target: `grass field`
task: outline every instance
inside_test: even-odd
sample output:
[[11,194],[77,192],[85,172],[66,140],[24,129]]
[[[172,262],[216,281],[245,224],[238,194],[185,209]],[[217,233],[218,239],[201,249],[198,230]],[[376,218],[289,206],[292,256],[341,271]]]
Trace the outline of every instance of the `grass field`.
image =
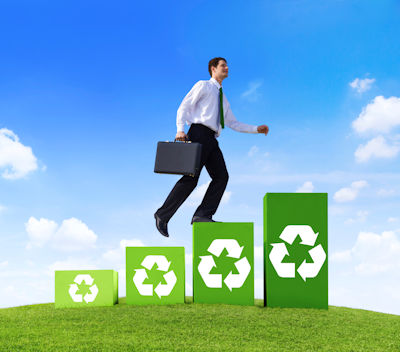
[[256,300],[255,306],[249,307],[221,305],[191,304],[191,298],[187,298],[188,304],[165,306],[127,306],[123,298],[115,307],[72,309],[55,309],[53,304],[46,304],[0,309],[0,351],[231,351],[400,351],[400,316],[339,307],[329,307],[329,310],[264,308],[261,300]]

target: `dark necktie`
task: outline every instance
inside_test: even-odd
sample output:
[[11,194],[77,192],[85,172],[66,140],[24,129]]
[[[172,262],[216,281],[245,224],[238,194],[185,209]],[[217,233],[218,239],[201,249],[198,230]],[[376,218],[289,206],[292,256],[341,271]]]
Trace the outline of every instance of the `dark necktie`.
[[220,123],[222,128],[224,128],[224,120],[223,103],[223,97],[222,86],[219,90],[220,107]]

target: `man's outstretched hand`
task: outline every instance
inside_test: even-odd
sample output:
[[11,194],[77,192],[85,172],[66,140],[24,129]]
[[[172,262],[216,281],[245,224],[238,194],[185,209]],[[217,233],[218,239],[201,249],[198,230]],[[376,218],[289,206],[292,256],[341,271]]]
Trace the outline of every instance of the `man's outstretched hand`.
[[268,134],[269,130],[268,126],[266,125],[261,125],[257,127],[257,132],[260,133],[264,133],[266,135]]
[[175,140],[182,141],[186,141],[187,139],[187,134],[186,136],[185,132],[177,132],[175,139]]

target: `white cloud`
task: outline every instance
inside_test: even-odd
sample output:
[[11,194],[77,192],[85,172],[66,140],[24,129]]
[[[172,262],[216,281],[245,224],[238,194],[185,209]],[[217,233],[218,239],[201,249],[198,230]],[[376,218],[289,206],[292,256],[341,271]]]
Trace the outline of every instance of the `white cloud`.
[[29,238],[29,241],[27,245],[27,249],[34,247],[43,247],[54,235],[58,226],[54,221],[43,218],[37,219],[31,216],[26,224],[25,222],[25,228]]
[[16,293],[16,289],[15,286],[11,285],[9,285],[5,287],[4,286],[3,291],[4,293],[8,294],[12,295],[10,294]]
[[396,217],[389,217],[387,220],[387,222],[391,223],[396,222],[400,219]]
[[330,261],[338,263],[345,263],[351,261],[352,256],[351,255],[351,250],[346,250],[344,251],[336,252],[329,256]]
[[75,218],[71,218],[63,221],[60,227],[57,231],[54,236],[54,246],[59,249],[65,251],[70,251],[81,250],[94,247],[95,243],[97,239],[97,235],[93,231],[89,229],[87,225],[80,220]]
[[119,242],[119,247],[114,249],[109,250],[103,254],[102,258],[111,263],[114,267],[118,267],[118,268],[126,266],[125,265],[125,259],[126,247],[143,247],[144,243],[140,240],[136,239],[128,240],[124,239]]
[[297,192],[295,193],[312,193],[314,189],[314,187],[311,181],[307,181],[295,191]]
[[126,270],[124,265],[124,268],[120,268],[118,271],[118,296],[121,297],[126,297]]
[[363,180],[359,180],[361,181],[356,181],[352,182],[351,187],[355,189],[360,189],[366,187],[368,185],[367,181]]
[[338,202],[346,202],[354,200],[357,197],[358,191],[351,188],[342,188],[334,194],[334,200]]
[[48,266],[47,274],[52,277],[53,277],[55,271],[60,270],[96,270],[98,269],[97,265],[93,263],[93,261],[89,258],[77,258],[69,257],[68,259],[60,261],[57,261]]
[[370,212],[366,211],[361,210],[357,212],[357,216],[359,221],[361,222],[365,222],[369,213]]
[[346,209],[341,206],[335,205],[329,205],[328,208],[328,212],[329,216],[334,216],[343,215],[346,211]]
[[[190,206],[199,206],[204,196],[211,181],[208,181],[208,182],[201,185],[196,188],[189,197],[185,203],[185,205]],[[221,204],[226,204],[229,202],[232,195],[232,191],[225,191],[221,200]]]
[[125,239],[120,241],[120,249],[121,247],[124,251],[126,247],[143,247],[144,245],[144,243],[140,240],[138,239],[126,240]]
[[248,154],[249,157],[253,157],[257,152],[258,154],[259,148],[256,146],[252,146],[249,151]]
[[379,234],[368,232],[360,232],[353,247],[349,250],[333,253],[330,258],[334,262],[351,262],[354,268],[354,272],[362,276],[369,275],[379,275],[385,273],[391,273],[398,275],[400,268],[400,242],[394,231],[386,231]]
[[[49,302],[54,299],[54,289],[50,285],[50,280],[41,280],[39,277],[27,276],[23,279],[17,280],[12,276],[10,276],[7,284],[0,286],[0,308],[6,307]],[[41,289],[37,286],[41,285]]]
[[384,231],[381,235],[370,232],[360,232],[354,247],[352,249],[352,253],[356,261],[355,271],[360,274],[365,275],[370,275],[393,271],[397,272],[400,268],[400,243],[394,231]]
[[26,265],[29,267],[34,267],[36,265],[34,261],[29,259],[25,261]]
[[276,173],[267,175],[261,172],[256,173],[251,170],[240,167],[235,175],[234,181],[236,185],[249,185],[247,184],[266,186],[284,185],[286,187],[296,187],[292,185],[295,185],[303,183],[305,179],[312,179],[314,182],[332,184],[336,184],[345,182],[349,182],[353,179],[367,178],[373,181],[377,181],[378,184],[398,182],[400,179],[400,173],[388,171],[383,172],[379,169],[368,172],[360,170],[359,172],[351,171],[333,171],[325,173],[292,173],[284,172],[284,170],[276,170]]
[[373,101],[364,108],[356,120],[352,124],[353,128],[356,132],[361,134],[368,133],[389,133],[391,130],[400,125],[400,98],[396,97],[391,97],[386,99],[382,96],[376,96]]
[[351,224],[357,222],[365,222],[369,213],[368,211],[363,211],[361,210],[357,212],[357,216],[355,219],[353,218],[348,219],[344,222],[347,224]]
[[4,169],[2,177],[6,179],[16,179],[24,177],[29,173],[36,170],[38,167],[36,158],[33,153],[31,148],[20,143],[18,136],[12,131],[5,128],[0,128],[0,169]]
[[[330,285],[330,304],[371,310],[395,314],[400,314],[399,296],[400,288],[400,241],[395,231],[385,231],[380,234],[369,232],[360,232],[358,235],[353,247],[351,249],[333,253],[329,260],[335,264],[330,266],[331,275],[329,280],[335,283],[335,285]],[[331,292],[333,286],[335,292]]]
[[264,247],[262,246],[255,246],[254,249],[254,258],[257,259],[263,259],[264,255]]
[[221,204],[225,204],[229,203],[230,199],[231,199],[232,193],[231,191],[225,191],[225,192],[221,200]]
[[0,262],[0,268],[4,268],[8,266],[9,262],[7,261],[2,261],[4,262]]
[[389,197],[394,195],[395,194],[395,190],[393,189],[380,189],[377,191],[377,195],[381,197]]
[[36,247],[42,247],[46,244],[50,243],[55,248],[64,251],[70,251],[81,250],[94,247],[97,240],[97,236],[93,231],[89,229],[87,225],[80,220],[75,218],[65,219],[60,226],[54,221],[48,219],[42,218],[39,220],[31,216],[25,226],[29,239],[27,246],[27,250]]
[[14,279],[19,278],[24,278],[24,280],[35,278],[35,279],[40,278],[41,274],[40,272],[33,270],[6,270],[8,271],[3,270],[1,271],[0,272],[0,278]]
[[7,208],[4,206],[0,204],[0,213],[4,212]]
[[48,270],[18,270],[8,271],[0,270],[0,281],[5,284],[0,285],[0,308],[5,307],[16,306],[39,303],[51,302],[54,298],[54,271],[49,279]]
[[193,261],[193,257],[192,253],[185,253],[185,265],[189,265],[188,266],[192,265]]
[[348,202],[354,200],[358,196],[359,192],[359,190],[367,186],[368,184],[366,181],[362,180],[358,181],[356,181],[352,183],[350,187],[346,187],[341,189],[334,194],[334,200],[338,202]]
[[146,245],[139,239],[132,239],[128,240],[126,239],[120,240],[119,247],[109,250],[102,255],[102,262],[110,265],[113,269],[118,271],[118,293],[120,297],[126,295],[126,247],[142,247]]
[[357,162],[361,163],[366,162],[371,158],[393,158],[397,155],[400,150],[400,146],[397,143],[391,146],[387,144],[386,139],[380,135],[370,140],[366,145],[359,145],[357,149],[354,154]]
[[374,82],[375,82],[375,79],[372,78],[372,79],[367,78],[363,79],[356,78],[355,80],[349,83],[349,84],[353,89],[357,90],[357,92],[361,94],[362,93],[369,90]]
[[261,96],[261,95],[258,90],[261,86],[262,86],[263,82],[262,80],[257,80],[249,82],[249,86],[247,90],[241,94],[241,97],[249,100],[250,101],[257,101]]

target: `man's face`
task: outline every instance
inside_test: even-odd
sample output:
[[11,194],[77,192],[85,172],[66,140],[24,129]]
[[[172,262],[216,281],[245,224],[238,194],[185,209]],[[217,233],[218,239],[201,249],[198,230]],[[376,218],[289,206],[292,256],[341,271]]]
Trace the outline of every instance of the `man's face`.
[[221,79],[228,77],[228,67],[227,63],[223,60],[220,60],[214,72],[215,72],[215,76]]

